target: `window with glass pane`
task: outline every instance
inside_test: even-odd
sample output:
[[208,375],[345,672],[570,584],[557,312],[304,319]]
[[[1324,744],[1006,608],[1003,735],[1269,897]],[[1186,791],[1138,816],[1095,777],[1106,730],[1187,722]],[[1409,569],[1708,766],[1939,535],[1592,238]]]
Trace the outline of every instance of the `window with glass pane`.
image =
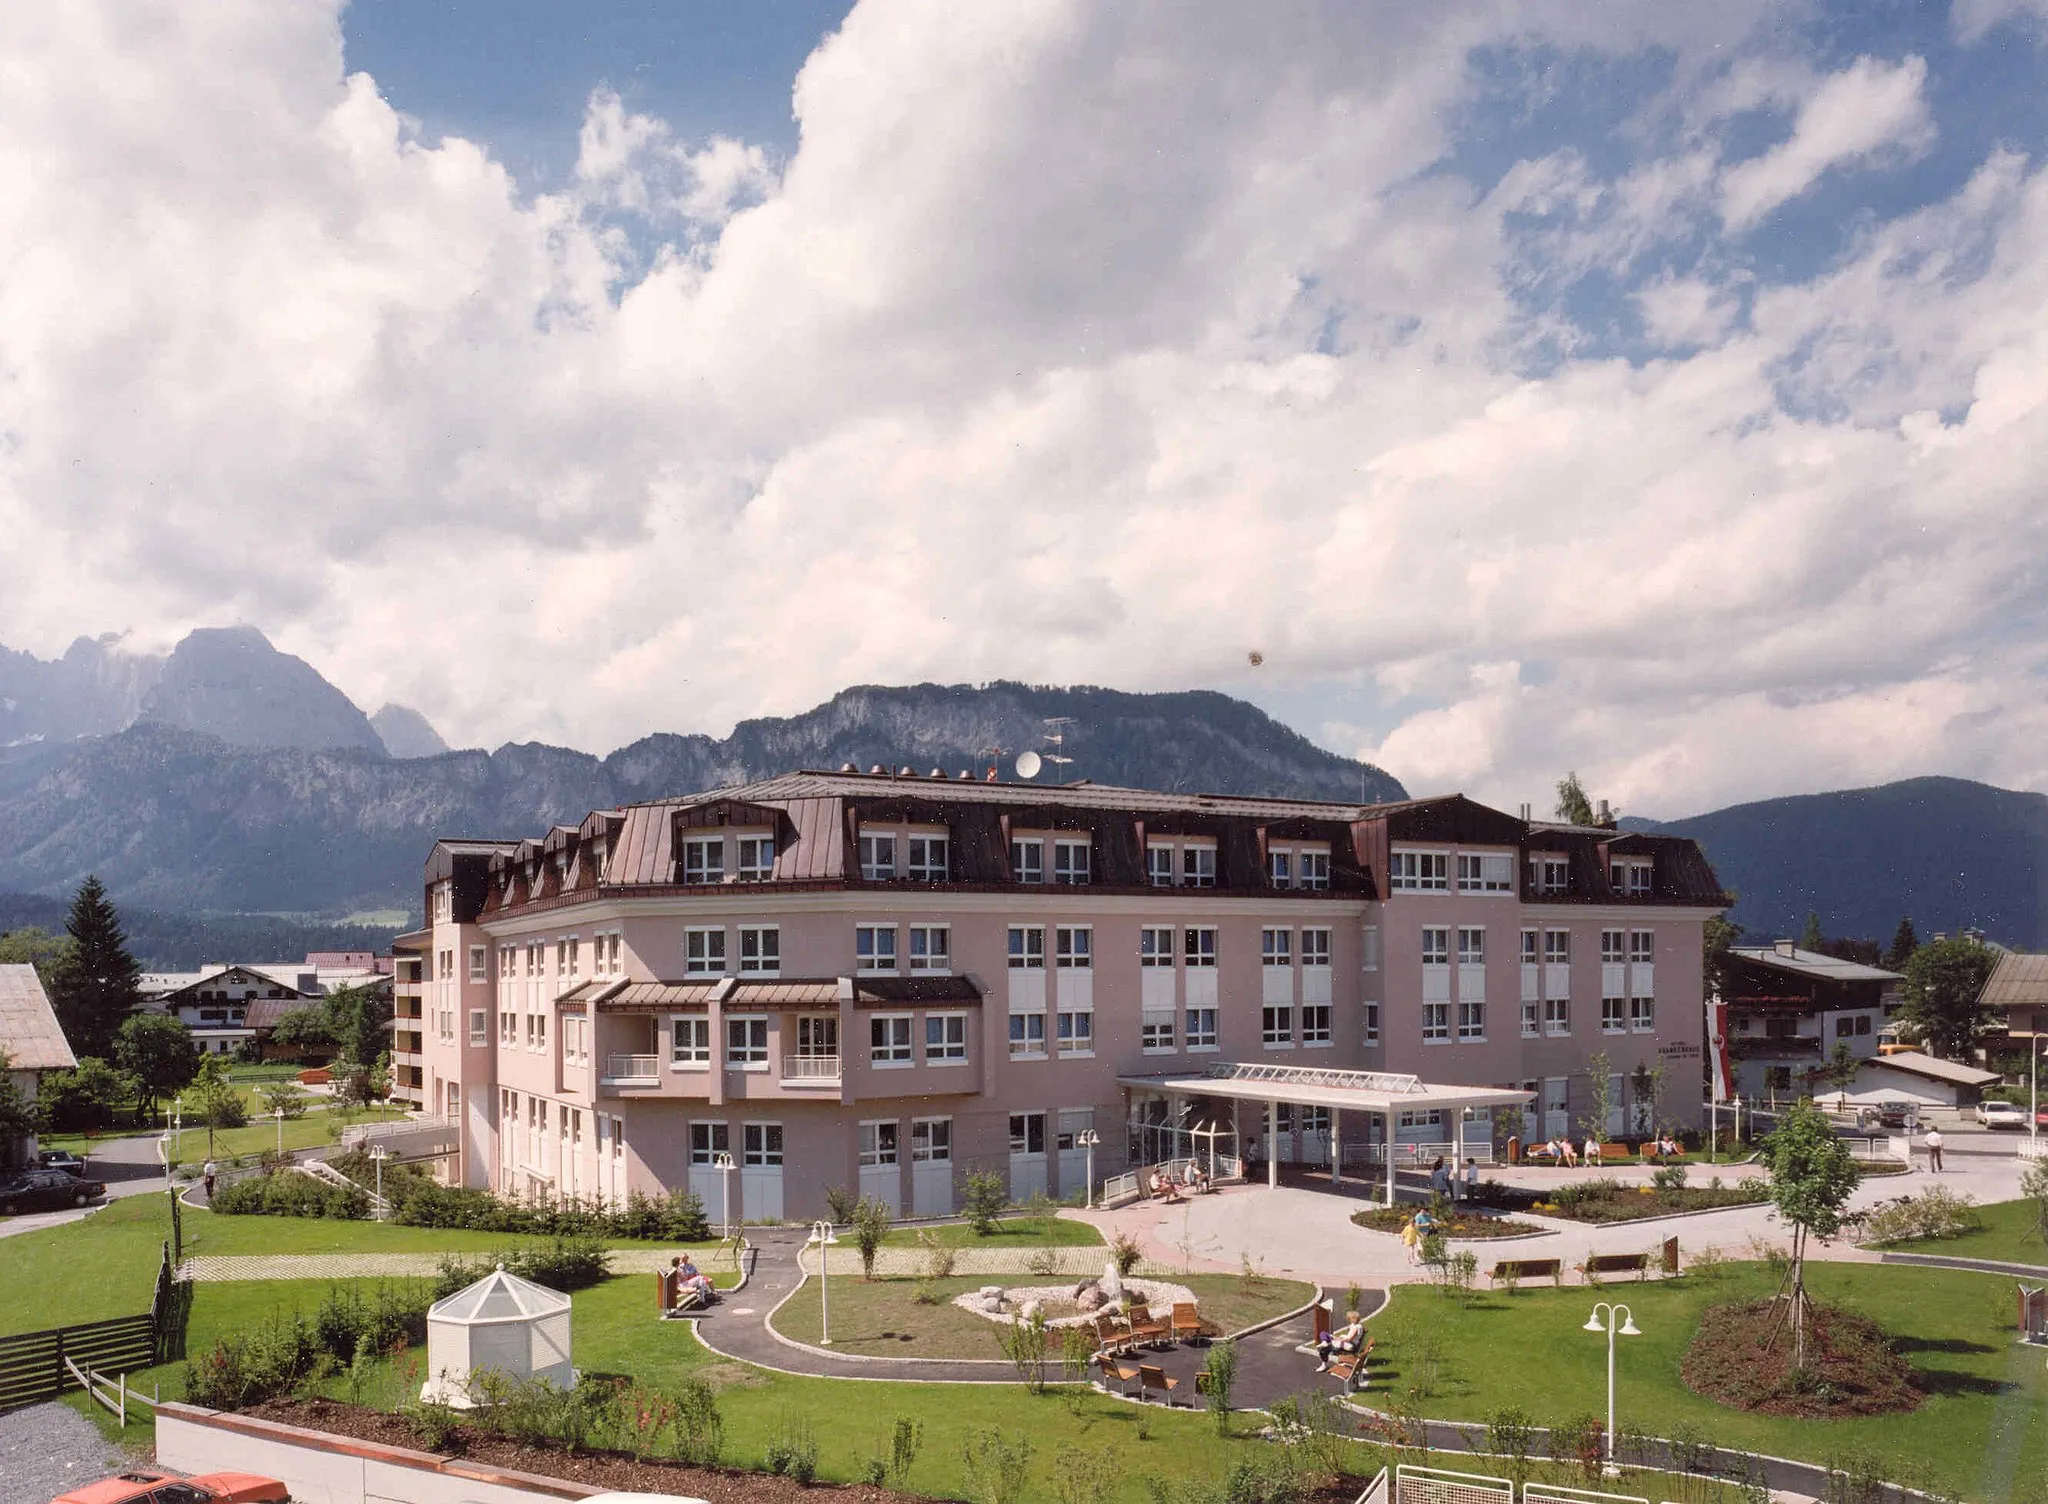
[[724,841],[722,837],[686,839],[683,844],[683,880],[685,884],[715,884],[724,881]]
[[912,1065],[912,1018],[908,1015],[877,1015],[870,1018],[871,1062],[877,1066]]
[[[1633,1032],[1653,1032],[1655,1025],[1653,999],[1648,997],[1632,997],[1630,1001],[1630,1027]],[[1867,1032],[1869,1022],[1866,1017],[1855,1020],[1859,1032]],[[1843,1019],[1839,1023],[1847,1025],[1851,1020]]]
[[1008,964],[1011,969],[1042,969],[1045,964],[1045,935],[1043,926],[1009,926],[1008,931]]
[[912,1122],[911,1144],[913,1162],[942,1162],[951,1160],[951,1119],[917,1119]]
[[1630,896],[1647,897],[1653,893],[1653,862],[1631,863],[1628,876],[1628,889]]
[[1532,1000],[1525,1000],[1521,1005],[1521,1032],[1523,1037],[1528,1038],[1538,1037],[1540,1029],[1539,1004]]
[[1284,1005],[1265,1005],[1262,1010],[1262,1043],[1268,1047],[1280,1047],[1291,1046],[1293,1042],[1293,1007]]
[[1485,929],[1478,927],[1460,927],[1459,932],[1459,960],[1461,965],[1483,965],[1485,961]]
[[859,1162],[864,1168],[899,1164],[898,1125],[895,1121],[865,1122],[859,1125]]
[[1564,965],[1569,964],[1571,956],[1570,932],[1565,930],[1549,930],[1544,933],[1545,960],[1547,964]]
[[1044,1014],[1010,1014],[1009,1019],[1009,1052],[1012,1057],[1043,1055],[1046,1047]]
[[1485,1035],[1485,1006],[1483,1002],[1473,1001],[1461,1001],[1458,1006],[1458,1037],[1464,1041],[1483,1040]]
[[1379,1041],[1380,1031],[1380,1005],[1376,1002],[1367,1002],[1362,1005],[1362,1041],[1367,1044],[1375,1044]]
[[800,1016],[797,1020],[797,1042],[796,1053],[799,1058],[816,1059],[836,1058],[838,1054],[837,1016]]
[[775,840],[771,837],[740,837],[737,842],[737,875],[742,882],[766,882],[772,878],[775,856]]
[[693,929],[686,931],[686,975],[723,975],[726,964],[726,932],[721,929]]
[[1215,887],[1217,874],[1217,852],[1213,845],[1191,844],[1183,848],[1182,876],[1184,885],[1199,887]]
[[783,1125],[779,1123],[750,1123],[743,1126],[743,1165],[758,1167],[780,1167],[783,1163]]
[[1301,964],[1305,967],[1328,967],[1331,963],[1331,931],[1326,928],[1305,928],[1300,933]]
[[780,969],[779,926],[744,926],[739,929],[740,953],[739,971],[743,974],[772,974]]
[[928,1014],[925,1021],[926,1050],[925,1057],[928,1063],[963,1062],[967,1059],[967,1019],[965,1014]]
[[858,970],[865,972],[892,972],[897,967],[896,930],[893,925],[857,925],[856,930],[856,956]]
[[1213,1049],[1217,1047],[1217,1010],[1213,1008],[1193,1008],[1185,1010],[1186,1035],[1187,1048],[1191,1050]]
[[1602,997],[1601,1033],[1606,1034],[1618,1034],[1626,1031],[1626,1005],[1624,999],[1617,997]]
[[1013,880],[1023,883],[1044,883],[1044,843],[1040,838],[1013,840],[1011,844],[1011,858]]
[[1630,961],[1639,964],[1648,964],[1654,962],[1655,938],[1654,932],[1650,930],[1635,930],[1630,933]]
[[948,876],[949,840],[946,836],[913,836],[908,838],[908,874],[911,880],[935,883],[945,881]]
[[1147,854],[1147,870],[1151,886],[1173,886],[1175,870],[1175,850],[1171,845],[1148,845]]
[[1009,1124],[1010,1151],[1012,1155],[1042,1155],[1045,1151],[1046,1118],[1043,1112],[1010,1114]]
[[893,879],[896,874],[896,836],[892,833],[863,833],[859,839],[859,856],[863,878],[870,881],[884,881]]
[[1185,965],[1191,968],[1213,967],[1217,965],[1217,930],[1213,927],[1187,927],[1183,934],[1183,955]]
[[1614,964],[1624,962],[1626,954],[1626,936],[1623,930],[1602,930],[1600,934],[1601,960],[1603,964]]
[[1423,1004],[1423,1037],[1426,1043],[1447,1041],[1450,1036],[1450,1005],[1446,1002],[1433,1002]]
[[768,1060],[768,1020],[764,1017],[733,1017],[726,1020],[727,1042],[727,1061],[730,1066],[742,1069],[765,1068]]
[[1144,1014],[1141,1018],[1141,1049],[1147,1052],[1172,1052],[1175,1047],[1175,1028],[1172,1013],[1159,1014]]
[[1054,879],[1057,884],[1084,885],[1089,883],[1091,874],[1091,842],[1083,840],[1060,840],[1055,843]]
[[1442,927],[1426,927],[1421,932],[1421,957],[1423,965],[1448,965],[1450,959],[1449,948],[1450,929]]
[[1262,963],[1266,966],[1288,967],[1292,965],[1292,932],[1286,928],[1263,928],[1261,941]]
[[1546,999],[1544,1003],[1545,1034],[1551,1036],[1561,1036],[1570,1034],[1570,1005],[1568,999]]
[[1092,929],[1085,927],[1061,927],[1056,928],[1056,967],[1064,969],[1089,969],[1092,965]]
[[1140,931],[1140,967],[1171,967],[1174,963],[1173,932],[1170,927],[1143,927]]
[[1268,852],[1268,869],[1270,882],[1273,887],[1285,889],[1293,886],[1293,852],[1287,849],[1275,849]]
[[1304,849],[1296,854],[1296,881],[1298,886],[1307,890],[1323,890],[1329,887],[1329,852]]
[[1057,1020],[1057,1034],[1060,1053],[1064,1056],[1090,1055],[1093,1051],[1093,1034],[1092,1011],[1060,1011]]
[[690,1127],[691,1143],[690,1160],[693,1165],[707,1166],[712,1164],[716,1155],[730,1151],[727,1123],[721,1122],[691,1122]]
[[1390,856],[1390,887],[1395,890],[1420,891],[1440,891],[1449,889],[1449,855],[1445,853],[1395,851]]
[[1331,1040],[1331,1022],[1332,1012],[1330,1004],[1307,1004],[1301,1008],[1301,1041],[1304,1046],[1329,1044]]
[[950,969],[950,928],[943,925],[922,925],[911,927],[909,932],[910,968],[913,972],[944,973]]

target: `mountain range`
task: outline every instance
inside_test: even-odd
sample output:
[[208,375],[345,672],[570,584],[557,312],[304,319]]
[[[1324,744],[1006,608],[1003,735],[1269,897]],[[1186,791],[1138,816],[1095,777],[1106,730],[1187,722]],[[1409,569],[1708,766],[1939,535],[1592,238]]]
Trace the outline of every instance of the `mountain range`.
[[522,837],[599,808],[739,782],[797,768],[900,766],[981,774],[994,757],[1046,745],[1046,719],[1064,716],[1062,764],[1049,763],[1041,777],[1218,792],[1361,800],[1405,798],[1401,784],[1380,769],[1322,750],[1249,704],[1212,692],[1152,694],[1011,684],[850,688],[800,716],[742,721],[729,736],[653,734],[603,757],[533,742],[485,750],[430,751],[440,740],[423,716],[391,706],[368,718],[306,663],[277,652],[252,629],[196,633],[146,672],[105,643],[76,647],[54,666],[12,654],[17,684],[41,671],[42,699],[11,692],[18,733],[0,754],[0,892],[57,894],[95,872],[123,902],[188,912],[331,914],[418,908],[421,863],[436,836]]

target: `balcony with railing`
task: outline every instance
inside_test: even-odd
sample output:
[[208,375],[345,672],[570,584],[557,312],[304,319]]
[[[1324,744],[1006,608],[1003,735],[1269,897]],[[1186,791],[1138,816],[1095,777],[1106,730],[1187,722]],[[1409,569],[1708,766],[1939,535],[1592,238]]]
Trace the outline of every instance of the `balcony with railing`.
[[783,1086],[837,1088],[841,1081],[841,1057],[835,1053],[787,1055],[783,1057],[781,1079]]
[[1731,1058],[1737,1060],[1766,1060],[1811,1057],[1821,1057],[1823,1041],[1818,1035],[1785,1034],[1781,1035],[1731,1035],[1727,1042]]
[[651,1053],[643,1054],[611,1053],[605,1056],[605,1070],[601,1083],[607,1085],[637,1085],[658,1086],[660,1082],[660,1056]]

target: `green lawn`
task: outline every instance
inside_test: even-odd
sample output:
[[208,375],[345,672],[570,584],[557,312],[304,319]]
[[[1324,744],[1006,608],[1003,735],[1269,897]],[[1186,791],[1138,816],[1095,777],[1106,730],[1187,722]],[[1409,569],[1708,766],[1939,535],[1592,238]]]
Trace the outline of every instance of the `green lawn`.
[[[953,1298],[990,1282],[986,1276],[958,1277],[929,1282],[941,1298],[938,1304],[920,1305],[913,1296],[923,1282],[910,1278],[883,1278],[869,1283],[853,1275],[834,1279],[829,1292],[834,1347],[847,1353],[922,1358],[964,1358],[1001,1360],[1000,1326],[952,1305]],[[1176,1278],[1195,1292],[1202,1316],[1228,1333],[1303,1306],[1313,1294],[1313,1286],[1293,1281],[1264,1278],[1249,1288],[1239,1276],[1208,1275]],[[778,1310],[773,1324],[785,1337],[816,1344],[822,1336],[820,1299],[815,1287],[809,1286]],[[1006,1277],[1011,1284],[1032,1282],[1033,1276]]]
[[2048,1266],[2048,1249],[2036,1227],[2036,1204],[2030,1199],[1988,1204],[1975,1209],[1981,1226],[1954,1238],[1905,1241],[1881,1246],[1899,1251]]
[[1895,1266],[1813,1264],[1808,1283],[1815,1298],[1848,1306],[1884,1326],[1928,1381],[1928,1399],[1913,1413],[1822,1422],[1757,1416],[1733,1410],[1692,1394],[1678,1379],[1679,1362],[1706,1306],[1771,1295],[1778,1282],[1759,1265],[1733,1265],[1719,1278],[1611,1286],[1602,1291],[1529,1289],[1513,1294],[1480,1294],[1463,1306],[1421,1287],[1403,1287],[1370,1326],[1378,1341],[1372,1385],[1405,1392],[1426,1371],[1432,1342],[1438,1355],[1435,1393],[1420,1402],[1430,1415],[1481,1421],[1501,1406],[1519,1406],[1540,1423],[1605,1409],[1605,1340],[1580,1329],[1596,1299],[1620,1300],[1631,1308],[1642,1336],[1621,1339],[1618,1351],[1618,1425],[1667,1436],[1674,1425],[1693,1424],[1716,1442],[1819,1462],[1867,1449],[1886,1459],[1897,1479],[1924,1463],[1951,1493],[1978,1500],[2023,1499],[2048,1464],[2048,1384],[2039,1352],[2015,1343],[2013,1282],[1980,1274]]
[[884,1247],[916,1247],[922,1233],[941,1246],[956,1248],[1027,1249],[1045,1246],[1098,1246],[1103,1243],[1099,1231],[1089,1223],[1058,1217],[1013,1216],[999,1220],[993,1233],[985,1237],[976,1234],[967,1222],[949,1222],[920,1227],[894,1226],[885,1237]]
[[160,1193],[119,1198],[83,1220],[0,1238],[0,1289],[11,1293],[0,1304],[0,1336],[148,1311],[164,1244],[171,1236],[168,1198]]

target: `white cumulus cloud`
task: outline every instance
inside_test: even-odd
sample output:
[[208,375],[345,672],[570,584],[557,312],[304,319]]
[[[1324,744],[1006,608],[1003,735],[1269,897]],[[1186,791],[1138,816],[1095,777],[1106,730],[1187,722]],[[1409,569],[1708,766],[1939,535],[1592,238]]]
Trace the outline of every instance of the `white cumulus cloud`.
[[1923,94],[1927,64],[1915,56],[1895,65],[1864,56],[1839,73],[1825,77],[1799,107],[1790,138],[1757,157],[1732,166],[1721,177],[1721,214],[1732,229],[1748,228],[1781,205],[1801,195],[1831,169],[1889,159],[1910,159],[1932,143],[1936,129]]

